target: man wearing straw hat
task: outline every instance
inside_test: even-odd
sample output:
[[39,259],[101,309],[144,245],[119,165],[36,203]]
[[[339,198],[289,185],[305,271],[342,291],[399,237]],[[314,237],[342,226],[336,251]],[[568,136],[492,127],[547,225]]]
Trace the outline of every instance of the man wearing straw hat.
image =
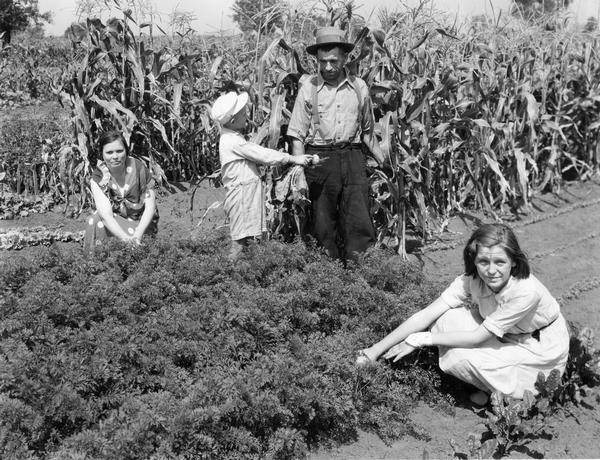
[[306,153],[318,155],[321,161],[305,170],[311,204],[311,216],[309,220],[309,231],[332,258],[354,259],[375,242],[375,234],[369,211],[368,182],[363,151],[365,145],[379,163],[383,164],[383,154],[373,133],[374,122],[371,102],[367,85],[362,79],[350,75],[345,67],[348,54],[355,46],[347,42],[342,31],[334,27],[325,27],[316,31],[316,42],[305,49],[318,60],[318,73],[305,80],[298,92],[287,133],[292,139],[292,154],[299,155]]

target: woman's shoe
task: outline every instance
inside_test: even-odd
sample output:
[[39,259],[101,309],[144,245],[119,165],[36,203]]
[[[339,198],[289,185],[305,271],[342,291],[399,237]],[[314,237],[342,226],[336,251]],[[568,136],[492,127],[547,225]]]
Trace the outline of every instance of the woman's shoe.
[[482,391],[476,391],[469,396],[470,401],[474,404],[480,406],[484,406],[488,403],[489,399],[489,395],[486,392]]

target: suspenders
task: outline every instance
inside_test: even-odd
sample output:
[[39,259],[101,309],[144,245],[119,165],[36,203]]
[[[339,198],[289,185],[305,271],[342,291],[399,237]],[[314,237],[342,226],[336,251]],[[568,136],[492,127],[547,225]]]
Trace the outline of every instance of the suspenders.
[[314,140],[315,135],[318,131],[319,137],[324,138],[320,129],[320,120],[318,108],[318,95],[317,91],[318,87],[318,79],[316,74],[309,79],[309,81],[312,87],[312,116],[311,118],[314,129],[313,132],[313,136],[311,141]]
[[[311,119],[314,129],[311,141],[314,140],[315,135],[318,131],[320,137],[323,139],[324,137],[321,132],[320,121],[318,106],[318,75],[314,75],[309,78],[309,82],[312,87],[312,110]],[[358,114],[357,114],[359,129],[362,129],[363,115],[363,99],[354,76],[348,76],[348,78],[350,85],[354,90],[358,100]]]

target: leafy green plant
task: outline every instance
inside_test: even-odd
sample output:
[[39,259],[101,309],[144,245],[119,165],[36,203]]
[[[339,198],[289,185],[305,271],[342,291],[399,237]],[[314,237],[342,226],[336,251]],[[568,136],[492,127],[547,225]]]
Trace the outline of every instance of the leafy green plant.
[[[72,112],[76,154],[78,161],[83,167],[80,174],[86,177],[97,156],[93,146],[100,132],[110,127],[120,129],[130,142],[132,154],[144,158],[158,179],[187,180],[211,173],[218,168],[216,161],[216,132],[206,113],[207,101],[216,94],[212,84],[215,75],[199,74],[210,62],[210,54],[199,52],[175,57],[168,47],[153,49],[139,39],[132,29],[135,24],[127,9],[123,9],[123,19],[113,18],[105,24],[98,20],[88,20],[86,24],[87,40],[81,43],[84,53],[80,66],[72,71],[72,77],[61,89],[61,94]],[[208,79],[208,91],[203,92]]]
[[479,460],[493,458],[493,455],[498,446],[498,441],[495,437],[482,442],[480,440],[481,436],[476,433],[469,433],[466,443],[467,450],[464,453],[461,448],[454,439],[450,439],[449,443],[453,451],[454,458],[467,459],[477,459]]
[[40,196],[23,196],[19,194],[7,192],[0,192],[0,204],[2,208],[2,212],[0,215],[0,220],[13,219],[17,217],[26,217],[32,213],[41,213],[49,211],[54,206],[54,201],[51,195],[47,194]]
[[[535,397],[529,390],[525,391],[522,400],[509,397],[498,392],[493,393],[491,397],[491,410],[485,409],[487,431],[479,436],[472,432],[467,439],[467,453],[463,452],[455,440],[449,440],[456,458],[491,458],[492,456],[503,457],[510,454],[514,450],[523,451],[531,441],[542,436],[552,437],[551,419],[554,414],[560,411],[569,411],[568,405],[572,403],[590,408],[582,399],[594,393],[593,387],[600,383],[600,374],[599,370],[600,354],[594,349],[593,332],[588,328],[582,328],[580,332],[574,325],[570,324],[572,333],[567,366],[562,378],[559,371],[555,369],[546,377],[542,372],[539,373],[535,386],[537,393]],[[540,455],[536,451],[529,454]]]
[[521,401],[496,392],[491,395],[492,412],[487,414],[487,420],[486,425],[491,434],[497,441],[496,451],[498,455],[503,456],[509,454],[512,450],[524,447],[547,429],[546,417],[550,415],[554,410],[548,399],[548,395],[553,394],[558,388],[561,373],[553,371],[546,382],[544,375],[540,373],[535,387],[541,389],[539,402],[530,391],[526,390]]
[[[557,408],[551,403],[553,394],[558,390],[560,379],[560,373],[556,370],[549,375],[548,379],[540,372],[535,388],[540,392],[536,398],[531,391],[525,390],[522,400],[507,396],[499,392],[491,393],[491,410],[483,408],[486,418],[485,424],[488,430],[479,436],[475,433],[470,433],[467,439],[467,453],[463,451],[453,438],[449,441],[456,458],[501,458],[508,455],[514,450],[523,452],[531,441],[547,434],[549,427],[547,423],[548,419]],[[538,453],[527,451],[535,457]]]
[[387,443],[407,433],[427,440],[427,431],[410,420],[410,411],[420,397],[434,404],[444,400],[438,373],[425,365],[413,364],[395,368],[378,364],[368,370],[354,368],[355,351],[431,300],[435,290],[418,271],[390,251],[371,250],[359,264],[346,268],[301,243],[283,244],[276,242],[252,246],[237,264],[228,264],[223,246],[225,234],[194,240],[156,239],[140,249],[114,243],[99,249],[95,257],[88,257],[79,249],[41,248],[37,257],[9,258],[0,273],[0,358],[4,375],[0,387],[0,456],[40,458],[231,458],[302,458],[315,446],[330,446],[355,439],[360,428],[377,432]]
[[[79,196],[78,211],[90,201],[86,184],[95,159],[94,144],[100,131],[109,127],[122,129],[131,141],[134,155],[144,158],[157,178],[197,182],[218,173],[217,130],[208,116],[207,106],[220,92],[232,90],[249,91],[251,101],[250,134],[254,141],[273,148],[287,149],[286,127],[302,75],[314,71],[314,63],[303,51],[316,25],[333,24],[340,26],[356,46],[348,67],[368,83],[374,104],[377,137],[390,159],[389,166],[369,168],[373,214],[379,245],[392,246],[404,257],[407,231],[417,232],[425,243],[444,229],[451,213],[477,208],[494,217],[528,212],[531,195],[560,186],[563,180],[585,179],[597,172],[600,164],[596,145],[600,127],[597,76],[600,65],[593,38],[561,29],[551,33],[507,15],[467,31],[429,14],[422,1],[418,6],[382,14],[382,29],[367,28],[351,2],[326,2],[324,10],[286,10],[281,3],[254,16],[262,24],[270,22],[270,13],[277,13],[279,28],[233,37],[191,37],[181,40],[144,34],[148,25],[135,23],[124,6],[120,19],[86,21],[79,44],[50,45],[38,53],[35,46],[0,51],[0,95],[18,92],[45,95],[55,86],[72,115],[72,137],[53,150],[64,173],[54,187],[61,190],[58,199],[66,202],[74,195]],[[298,208],[269,194],[270,233],[292,240],[298,230]],[[277,188],[278,174],[269,174],[269,181]],[[43,55],[54,53],[55,67]],[[6,169],[14,168],[14,159]]]
[[[65,126],[61,125],[59,121],[50,121],[34,117],[25,121],[13,116],[4,121],[0,135],[0,170],[3,174],[0,184],[0,196],[6,200],[17,199],[19,195],[26,197],[30,195],[34,198],[41,198],[41,195],[49,195],[50,199],[54,197],[59,200],[61,196],[61,187],[60,166],[57,160],[56,151],[66,139]],[[3,189],[8,189],[7,195]]]
[[65,72],[70,66],[70,62],[76,60],[77,52],[61,39],[54,38],[50,39],[40,39],[29,42],[15,43],[0,49],[0,105],[5,104],[12,107],[35,104],[55,99],[54,89],[60,85]]
[[562,404],[566,404],[569,402],[579,405],[584,403],[584,398],[595,393],[594,387],[600,385],[600,353],[595,347],[593,330],[588,327],[579,328],[570,322],[571,334],[569,357],[566,369],[558,393],[554,397]]
[[84,231],[74,232],[63,231],[59,229],[51,229],[43,227],[37,227],[35,228],[14,228],[2,229],[0,232],[0,250],[17,250],[27,246],[46,245],[50,245],[56,241],[61,241],[65,242],[70,241],[82,241],[84,236]]

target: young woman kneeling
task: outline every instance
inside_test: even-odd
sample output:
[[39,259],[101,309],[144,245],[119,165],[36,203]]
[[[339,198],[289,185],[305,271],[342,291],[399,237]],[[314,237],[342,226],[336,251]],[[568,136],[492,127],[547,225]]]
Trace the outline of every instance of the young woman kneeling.
[[93,172],[90,182],[90,187],[96,210],[89,218],[84,239],[84,247],[88,250],[93,250],[95,246],[102,244],[108,237],[115,237],[124,242],[140,245],[144,235],[152,235],[156,233],[159,216],[157,211],[155,194],[153,189],[154,181],[150,172],[143,162],[129,155],[129,147],[122,134],[116,131],[108,131],[101,135],[98,142],[98,148],[101,158]]
[[[436,345],[439,349],[439,363],[441,370],[471,384],[480,390],[470,396],[472,403],[486,405],[490,393],[496,391],[520,399],[526,389],[536,393],[534,385],[539,371],[547,375],[555,368],[564,373],[569,349],[569,332],[558,303],[545,286],[531,273],[528,261],[511,229],[501,224],[485,224],[473,232],[463,252],[465,273],[454,280],[441,296],[427,307],[409,318],[382,340],[358,353],[357,366],[376,361],[382,354],[385,359],[399,360],[419,347]],[[470,309],[462,305],[468,300],[478,307]]]

